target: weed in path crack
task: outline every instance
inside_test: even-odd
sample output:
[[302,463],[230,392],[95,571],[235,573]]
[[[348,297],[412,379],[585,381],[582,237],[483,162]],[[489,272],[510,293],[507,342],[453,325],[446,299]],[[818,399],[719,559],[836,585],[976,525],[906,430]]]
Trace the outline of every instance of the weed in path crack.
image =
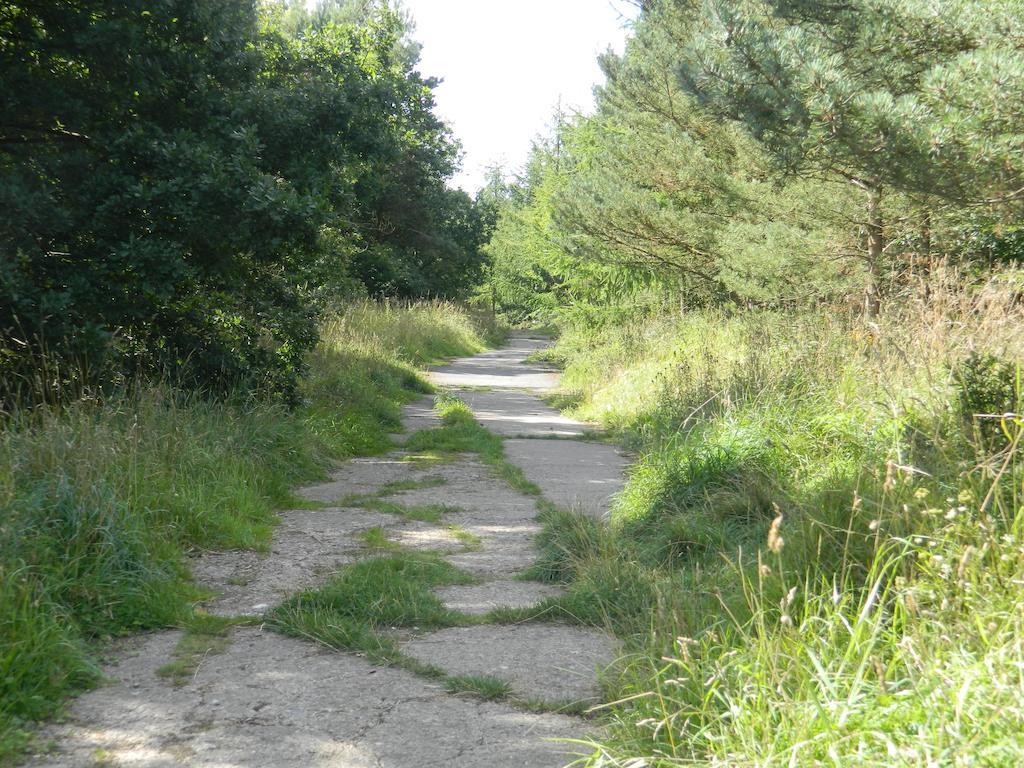
[[411,435],[406,444],[408,450],[444,453],[477,453],[496,475],[514,489],[528,495],[540,496],[540,488],[526,478],[521,469],[507,460],[502,439],[479,424],[466,404],[452,394],[442,394],[437,397],[436,409],[442,421],[442,426],[422,430]]
[[435,523],[439,522],[444,515],[463,511],[458,506],[443,504],[406,505],[385,501],[381,499],[376,499],[363,504],[364,508],[383,513],[396,515],[410,520]]
[[[340,499],[336,504],[340,507],[351,507],[379,509],[383,499],[388,496],[405,491],[424,489],[441,486],[447,483],[447,478],[440,476],[430,476],[422,479],[406,479],[389,482],[376,491],[371,493],[351,494]],[[400,507],[396,503],[394,507]]]
[[516,699],[514,703],[519,708],[525,711],[537,714],[551,713],[555,714],[572,715],[582,717],[592,713],[594,705],[583,701],[550,701],[541,699],[529,698],[527,699]]
[[432,587],[472,583],[473,577],[434,554],[404,551],[360,561],[345,567],[319,589],[302,592],[276,607],[267,617],[267,624],[285,634],[314,640],[334,648],[363,652],[373,660],[401,665],[414,671],[417,663],[402,656],[394,640],[386,634],[387,630],[397,628],[433,629],[468,624],[468,617],[447,609],[432,591]]
[[188,620],[183,628],[184,632],[172,653],[174,660],[158,668],[156,674],[177,686],[187,683],[194,675],[205,658],[212,654],[222,653],[230,644],[230,631],[232,627],[245,622],[246,619],[216,616],[203,613],[195,613]]
[[503,700],[509,697],[511,693],[511,687],[508,682],[488,675],[457,675],[444,678],[444,689],[450,693],[465,693],[489,701]]
[[451,535],[462,544],[465,551],[480,551],[483,547],[483,542],[481,538],[475,534],[457,525],[449,525],[445,527]]

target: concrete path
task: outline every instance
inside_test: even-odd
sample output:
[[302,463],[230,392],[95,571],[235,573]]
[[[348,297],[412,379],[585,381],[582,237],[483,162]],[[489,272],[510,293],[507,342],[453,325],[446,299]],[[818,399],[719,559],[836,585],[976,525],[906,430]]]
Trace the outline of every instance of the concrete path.
[[[598,630],[552,623],[480,624],[400,637],[404,653],[456,675],[488,675],[509,683],[514,700],[491,702],[445,692],[440,684],[402,669],[377,667],[355,654],[338,652],[257,627],[236,627],[224,652],[203,658],[191,679],[176,687],[155,673],[170,660],[181,633],[172,631],[140,636],[122,643],[106,671],[110,683],[73,701],[67,721],[44,730],[54,749],[31,762],[38,766],[277,766],[351,768],[558,767],[574,760],[574,747],[564,741],[591,733],[595,722],[556,713],[559,706],[599,701],[597,671],[615,657],[613,640]],[[535,558],[534,538],[539,529],[535,500],[510,489],[473,455],[440,465],[423,464],[398,451],[386,456],[351,460],[334,471],[329,481],[301,490],[303,497],[324,504],[322,509],[285,511],[269,552],[206,553],[192,564],[198,582],[217,593],[205,608],[220,615],[258,615],[297,591],[319,585],[344,565],[377,553],[366,548],[362,534],[371,529],[408,548],[438,552],[477,578],[473,584],[438,589],[437,594],[450,609],[477,616],[497,607],[529,607],[559,592],[555,587],[516,578]],[[621,487],[626,460],[610,446],[567,438],[584,436],[588,426],[564,418],[536,395],[557,383],[557,373],[524,360],[544,342],[524,337],[512,339],[505,348],[455,362],[431,373],[434,383],[464,398],[484,426],[506,437],[506,454],[553,502],[599,516],[606,514],[608,497]],[[351,506],[355,494],[387,493],[387,501],[407,506],[444,504],[448,512],[437,522],[423,522]],[[431,398],[405,408],[406,431],[436,426]],[[398,481],[406,490],[388,489]]]

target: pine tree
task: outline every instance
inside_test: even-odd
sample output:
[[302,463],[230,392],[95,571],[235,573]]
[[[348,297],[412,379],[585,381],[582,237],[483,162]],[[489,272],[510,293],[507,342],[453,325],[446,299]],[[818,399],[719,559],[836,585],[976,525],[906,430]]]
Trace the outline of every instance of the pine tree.
[[[724,118],[740,120],[771,154],[782,171],[802,177],[845,180],[862,190],[866,201],[864,221],[867,313],[877,312],[879,280],[885,244],[884,190],[962,202],[983,196],[994,184],[1006,194],[1016,194],[1011,176],[1019,179],[1020,160],[1006,149],[1020,146],[1019,136],[996,136],[984,117],[971,110],[963,84],[987,81],[989,95],[1002,73],[1019,72],[1020,55],[1012,45],[996,45],[996,30],[1009,28],[1018,17],[1002,2],[1004,12],[982,23],[972,16],[982,5],[974,0],[943,4],[914,0],[740,0],[710,0],[697,15],[696,33],[680,49],[680,71],[685,90]],[[1009,112],[1015,116],[1022,101],[1014,94]]]

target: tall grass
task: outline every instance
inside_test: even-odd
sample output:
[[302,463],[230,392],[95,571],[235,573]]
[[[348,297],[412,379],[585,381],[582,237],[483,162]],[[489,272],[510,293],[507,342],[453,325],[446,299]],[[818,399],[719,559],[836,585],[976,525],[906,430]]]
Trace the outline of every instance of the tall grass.
[[333,459],[387,449],[387,433],[398,429],[400,404],[429,389],[416,370],[421,364],[480,349],[485,342],[465,313],[452,305],[432,304],[392,307],[366,303],[327,323],[302,388],[304,403],[296,409],[253,399],[225,403],[155,385],[101,398],[82,397],[60,408],[21,409],[5,415],[0,432],[0,759],[10,758],[25,743],[27,722],[54,714],[66,695],[97,680],[93,641],[104,637],[185,622],[197,594],[188,577],[186,553],[195,549],[267,547],[275,520],[274,509],[288,505],[292,486],[320,477]]
[[1021,363],[1024,359],[1024,312],[1018,299],[1021,275],[1013,272],[967,289],[941,273],[922,295],[906,298],[873,324],[823,313],[761,312],[656,317],[624,326],[567,329],[558,345],[578,415],[603,421],[641,455],[606,527],[596,529],[564,515],[551,517],[543,541],[550,577],[569,582],[566,613],[613,628],[632,651],[611,683],[610,738],[595,747],[593,764],[836,765],[1013,765],[1024,762],[1024,677],[1021,673],[1024,558]]

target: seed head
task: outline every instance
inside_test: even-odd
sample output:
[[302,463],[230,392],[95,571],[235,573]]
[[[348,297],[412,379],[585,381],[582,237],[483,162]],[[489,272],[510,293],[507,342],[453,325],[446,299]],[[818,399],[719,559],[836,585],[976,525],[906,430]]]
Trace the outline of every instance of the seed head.
[[778,514],[771,524],[768,534],[767,545],[770,551],[776,554],[780,554],[784,546],[785,542],[780,533],[781,525],[783,521],[783,514]]

